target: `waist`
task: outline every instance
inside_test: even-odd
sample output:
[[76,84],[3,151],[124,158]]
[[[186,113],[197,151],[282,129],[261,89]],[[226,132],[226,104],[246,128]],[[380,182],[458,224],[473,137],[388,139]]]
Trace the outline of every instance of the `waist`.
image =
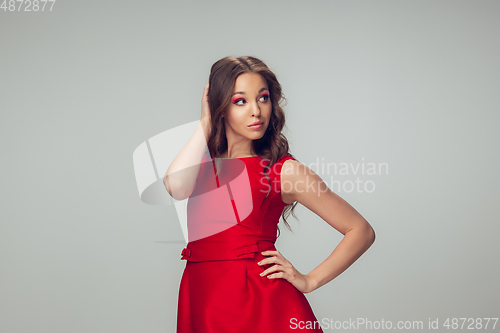
[[256,253],[259,252],[269,250],[276,250],[274,241],[262,239],[257,239],[244,243],[246,244],[236,243],[209,242],[197,241],[188,243],[181,253],[181,260],[185,260],[195,262],[221,260],[235,260],[249,258],[254,258]]

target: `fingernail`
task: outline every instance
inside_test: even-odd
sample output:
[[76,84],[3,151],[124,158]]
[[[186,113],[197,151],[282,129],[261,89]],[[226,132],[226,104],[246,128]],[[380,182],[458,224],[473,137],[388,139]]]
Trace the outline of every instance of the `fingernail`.
[[261,265],[261,262],[258,262],[258,265]]
[[260,276],[263,276],[264,273],[262,273],[264,272],[260,273]]

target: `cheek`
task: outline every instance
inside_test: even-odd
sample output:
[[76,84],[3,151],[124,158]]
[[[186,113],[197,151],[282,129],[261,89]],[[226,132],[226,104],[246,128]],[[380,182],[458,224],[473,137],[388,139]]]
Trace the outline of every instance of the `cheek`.
[[229,124],[234,127],[235,126],[239,126],[245,123],[244,114],[240,112],[240,113],[230,108],[227,113],[225,117],[224,117]]
[[265,105],[267,106],[261,109],[262,111],[268,119],[269,119],[272,113],[272,106],[270,103],[269,105]]

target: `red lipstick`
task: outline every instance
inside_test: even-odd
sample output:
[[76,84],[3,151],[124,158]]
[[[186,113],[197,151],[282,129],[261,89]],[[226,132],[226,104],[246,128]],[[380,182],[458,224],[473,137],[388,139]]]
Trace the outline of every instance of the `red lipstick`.
[[249,127],[252,129],[258,129],[262,127],[263,123],[262,121],[257,121],[253,123],[248,126]]

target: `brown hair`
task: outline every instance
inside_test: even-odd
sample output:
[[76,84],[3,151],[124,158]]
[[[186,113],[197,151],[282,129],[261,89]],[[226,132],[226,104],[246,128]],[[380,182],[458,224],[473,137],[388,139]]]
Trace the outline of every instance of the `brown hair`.
[[[288,154],[293,157],[289,152],[288,139],[281,133],[285,123],[285,117],[282,102],[286,102],[281,86],[273,72],[260,60],[251,56],[236,57],[225,57],[212,64],[209,80],[208,102],[210,107],[211,125],[211,133],[207,144],[210,154],[214,158],[221,157],[227,151],[228,147],[223,117],[225,116],[229,106],[237,77],[244,73],[257,73],[263,76],[268,85],[272,107],[272,112],[269,125],[263,137],[253,141],[252,145],[255,153],[262,158],[270,160],[269,164],[265,167],[264,172],[266,179],[270,182],[267,172],[271,166],[283,156]],[[297,219],[294,209],[298,202],[297,201],[286,206],[282,213],[282,217],[287,228],[293,232],[285,218],[291,214]],[[264,201],[269,196],[268,192]]]

